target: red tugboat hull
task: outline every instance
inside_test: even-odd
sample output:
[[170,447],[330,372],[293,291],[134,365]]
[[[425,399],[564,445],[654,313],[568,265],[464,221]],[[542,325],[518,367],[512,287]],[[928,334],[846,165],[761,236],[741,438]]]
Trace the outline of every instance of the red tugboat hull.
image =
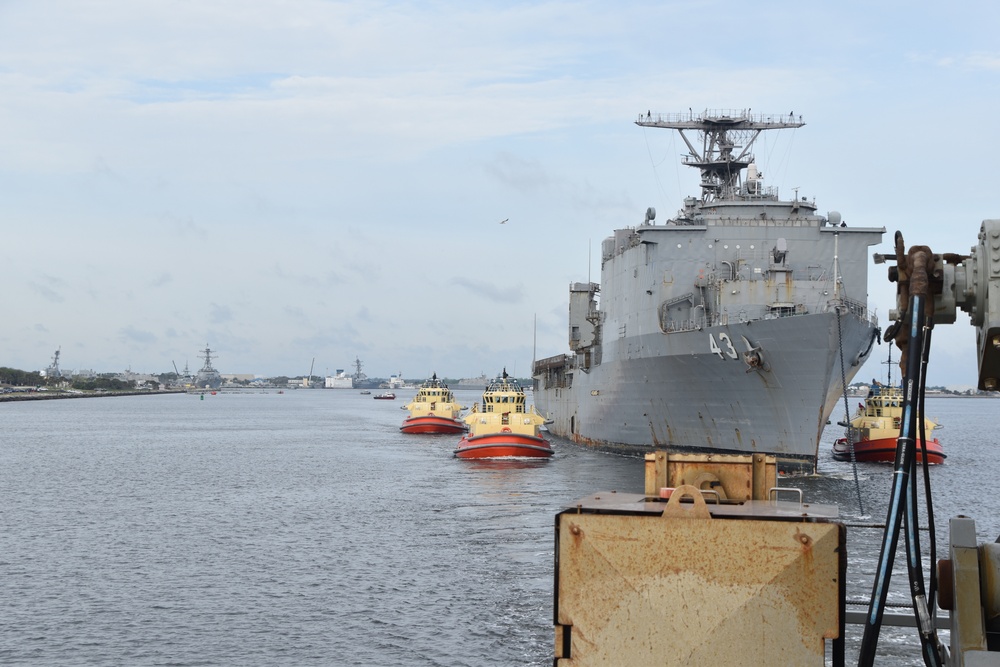
[[466,425],[460,421],[434,415],[424,415],[426,416],[412,417],[405,419],[403,424],[400,428],[401,432],[411,434],[451,434],[464,433],[467,429]]
[[553,452],[548,442],[544,438],[521,434],[500,432],[476,436],[466,436],[462,438],[454,454],[458,458],[483,458],[528,457],[540,458],[552,456]]
[[[894,463],[897,443],[895,438],[881,438],[875,440],[871,440],[854,443],[855,460],[859,462],[873,462]],[[946,457],[939,439],[935,438],[926,443],[927,460],[931,464],[942,464]],[[833,447],[833,459],[840,461],[851,461],[850,447],[844,437],[836,441]],[[923,461],[923,449],[919,438],[916,443],[916,455],[918,463]]]

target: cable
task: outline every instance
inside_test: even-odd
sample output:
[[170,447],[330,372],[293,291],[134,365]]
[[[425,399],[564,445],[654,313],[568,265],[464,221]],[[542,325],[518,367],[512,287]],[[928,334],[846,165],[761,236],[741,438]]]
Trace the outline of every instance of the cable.
[[838,338],[842,386],[845,414],[845,421],[848,425],[846,431],[846,435],[858,501],[859,512],[859,516],[864,516],[864,511],[857,466],[853,435],[853,430],[850,424],[851,420],[847,395],[847,388],[845,367],[843,349],[843,341],[841,323],[841,308],[839,305],[836,309],[837,318]]
[[938,586],[937,574],[935,565],[937,561],[936,550],[936,535],[930,479],[925,421],[925,403],[926,371],[928,367],[933,321],[927,327],[924,339],[924,346],[922,362],[922,379],[920,393],[920,417],[919,425],[923,459],[923,474],[928,527],[929,532],[930,584],[928,595],[928,602],[931,610],[936,609],[936,597]]
[[[915,423],[913,392],[919,373],[921,359],[919,354],[908,354],[903,383],[903,421],[897,443],[893,480],[884,534],[859,656],[859,667],[873,667],[880,630],[902,521],[907,516],[909,480],[914,458],[914,440],[912,427]],[[908,314],[910,321],[909,345],[919,346],[922,335],[924,298],[919,294],[911,294]],[[907,524],[912,526],[912,530],[907,530],[907,544],[910,549],[910,539],[917,534],[917,523],[914,519]]]
[[914,256],[909,309],[906,314],[909,320],[909,335],[900,339],[900,348],[907,352],[903,381],[903,414],[897,444],[892,488],[885,530],[859,657],[859,666],[872,667],[875,655],[902,518],[904,531],[910,592],[917,623],[924,663],[929,667],[941,667],[944,663],[942,646],[938,638],[933,618],[937,581],[932,572],[930,596],[926,594],[920,549],[916,478],[916,450],[918,438],[924,469],[924,483],[930,528],[932,571],[936,555],[924,415],[927,362],[929,358],[930,334],[933,323],[925,325],[924,303],[927,289],[927,256],[919,252]]

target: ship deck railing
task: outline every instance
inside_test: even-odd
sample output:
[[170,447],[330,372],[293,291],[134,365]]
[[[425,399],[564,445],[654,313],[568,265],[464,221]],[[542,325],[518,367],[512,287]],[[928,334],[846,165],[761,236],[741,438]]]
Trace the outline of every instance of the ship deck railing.
[[877,325],[877,317],[874,313],[870,313],[866,303],[847,297],[841,297],[840,299],[830,300],[828,303],[829,310],[834,310],[839,307],[845,309],[848,313],[852,314],[860,319],[870,321],[873,325]]
[[554,369],[565,367],[569,362],[571,358],[569,355],[561,354],[535,361],[534,364],[534,373],[537,374]]
[[669,123],[696,122],[705,119],[716,119],[725,118],[737,120],[749,121],[759,124],[781,126],[788,123],[802,123],[802,115],[786,114],[753,114],[750,109],[707,109],[696,112],[690,109],[687,113],[682,112],[654,113],[648,110],[646,114],[639,114],[637,122],[642,123],[649,123],[662,122]]

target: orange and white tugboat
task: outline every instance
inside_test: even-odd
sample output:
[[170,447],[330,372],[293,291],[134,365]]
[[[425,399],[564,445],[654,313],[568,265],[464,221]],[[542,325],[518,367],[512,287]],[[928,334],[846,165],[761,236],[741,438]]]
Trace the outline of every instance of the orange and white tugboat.
[[465,432],[468,428],[459,417],[464,407],[457,402],[452,391],[434,373],[430,379],[424,382],[411,402],[404,406],[410,412],[399,429],[404,433],[435,434],[452,434]]
[[461,440],[454,453],[457,458],[547,457],[554,454],[550,444],[540,433],[540,427],[546,420],[531,406],[527,405],[524,390],[515,379],[509,377],[504,369],[503,373],[488,384],[483,394],[481,403],[474,404],[470,412],[464,419],[470,430]]
[[[903,413],[903,389],[898,386],[884,385],[873,380],[868,396],[858,408],[856,415],[849,423],[839,422],[840,426],[846,426],[847,430],[845,437],[836,440],[833,446],[833,459],[840,461],[851,461],[851,443],[853,443],[854,459],[859,462],[894,462]],[[927,440],[921,440],[917,433],[915,450],[918,463],[922,462],[924,451],[930,464],[941,464],[946,457],[941,442],[931,434],[940,425],[924,417],[924,434]]]

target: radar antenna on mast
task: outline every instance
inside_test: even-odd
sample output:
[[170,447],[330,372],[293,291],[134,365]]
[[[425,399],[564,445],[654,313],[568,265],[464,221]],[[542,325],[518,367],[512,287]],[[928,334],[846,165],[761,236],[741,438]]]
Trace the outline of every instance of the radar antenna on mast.
[[[645,127],[676,129],[690,152],[682,160],[683,164],[697,168],[701,171],[702,200],[706,203],[718,199],[732,199],[741,189],[741,172],[755,162],[750,150],[759,135],[766,130],[798,128],[805,124],[800,116],[788,115],[752,114],[749,109],[741,110],[708,110],[698,113],[664,113],[640,115],[635,124]],[[702,142],[699,148],[685,133],[686,129],[702,134]],[[755,176],[754,190],[757,185]]]
[[50,365],[46,370],[46,376],[51,377],[61,377],[61,371],[59,367],[59,360],[61,348],[60,348],[55,351],[53,356],[52,361]]

